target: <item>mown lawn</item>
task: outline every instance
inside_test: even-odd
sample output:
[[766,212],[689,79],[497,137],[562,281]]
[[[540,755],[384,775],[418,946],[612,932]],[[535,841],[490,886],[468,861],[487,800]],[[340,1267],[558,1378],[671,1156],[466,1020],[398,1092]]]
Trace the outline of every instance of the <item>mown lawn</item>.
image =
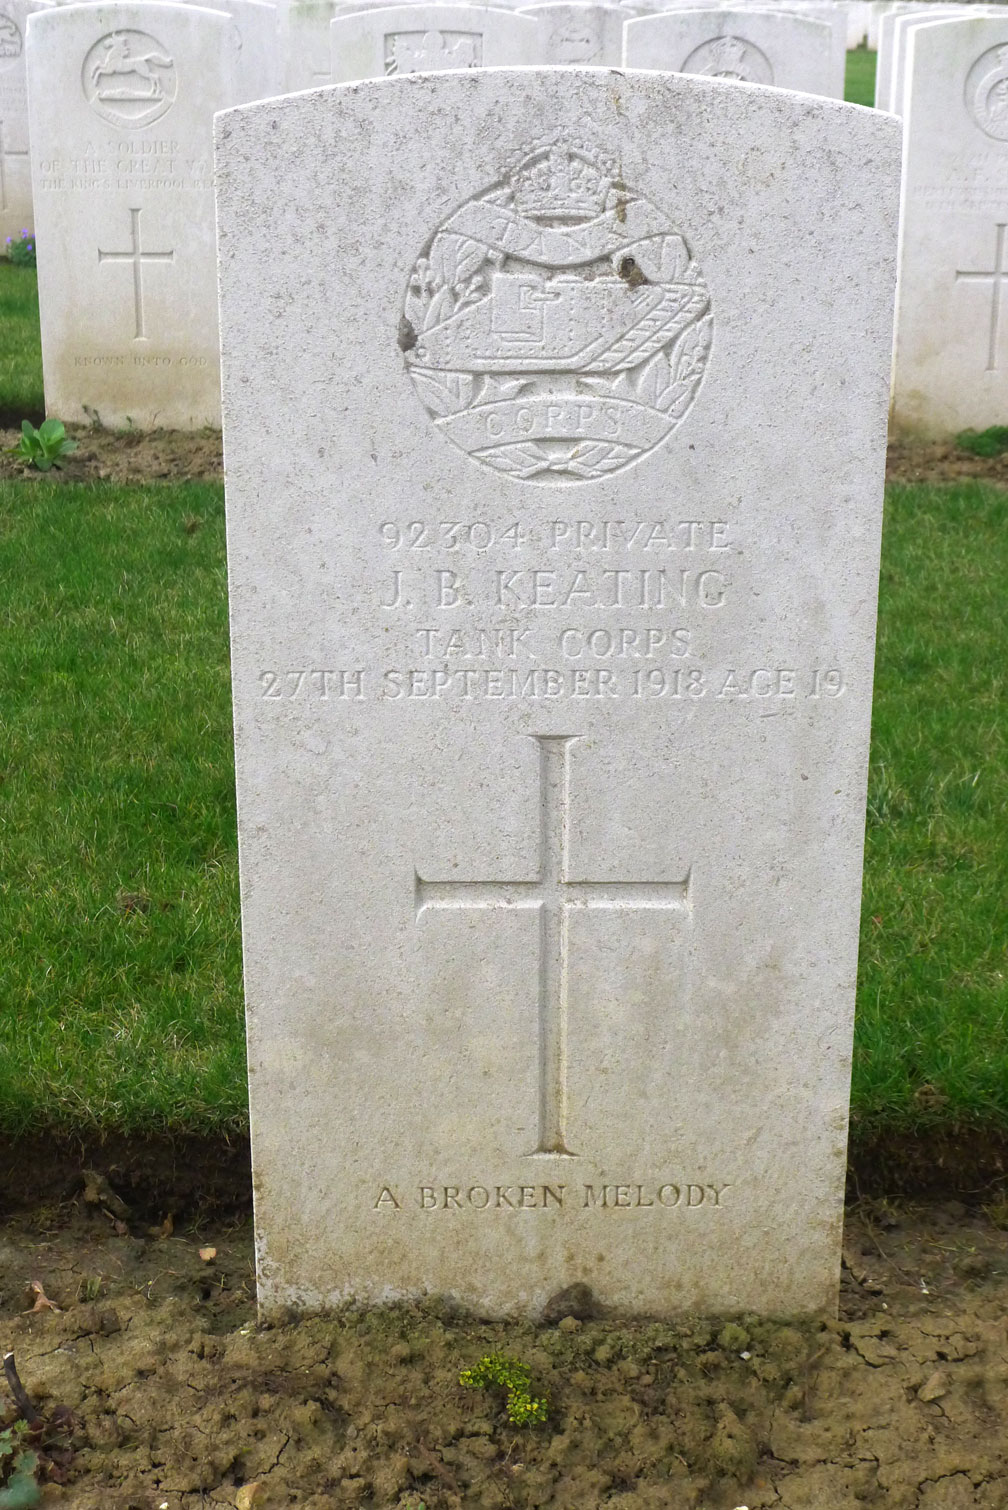
[[149,1127],[234,1125],[246,1114],[222,494],[214,485],[77,485],[28,480],[0,485],[0,575],[5,585],[0,670],[0,1126],[13,1131],[39,1125]]
[[37,277],[34,269],[14,266],[4,257],[0,257],[0,424],[10,427],[19,426],[23,417],[39,424],[44,414],[39,317],[37,295]]
[[[221,488],[211,485],[91,486],[27,479],[0,485],[0,573],[6,586],[0,663],[0,1128],[227,1129],[242,1125],[246,1110]],[[909,486],[890,489],[885,540],[853,1105],[861,1126],[905,1129],[959,1119],[1008,1128],[1008,843],[1008,729],[1003,608],[1008,580],[1008,493],[966,482],[950,487]]]
[[880,607],[854,1084],[854,1110],[865,1122],[927,1124],[958,1117],[1008,1126],[1008,638],[1004,609],[1008,593],[1008,492],[972,481],[948,487],[902,486],[888,489]]
[[862,47],[848,51],[845,86],[845,99],[849,102],[867,106],[874,106],[876,64],[877,52]]

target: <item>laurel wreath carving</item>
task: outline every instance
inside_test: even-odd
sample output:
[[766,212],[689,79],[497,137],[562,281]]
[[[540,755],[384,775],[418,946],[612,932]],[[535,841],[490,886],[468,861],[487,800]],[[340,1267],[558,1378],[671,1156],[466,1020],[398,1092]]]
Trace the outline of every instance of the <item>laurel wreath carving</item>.
[[575,475],[587,479],[621,468],[637,454],[633,447],[613,442],[574,442],[564,451],[551,453],[534,440],[493,450],[473,453],[481,460],[508,474],[525,480],[551,472]]
[[[701,383],[712,345],[713,324],[702,276],[680,235],[668,232],[631,245],[644,281],[666,287],[692,285],[701,298],[686,299],[684,311],[691,311],[686,325],[655,351],[655,334],[641,336],[642,355],[638,365],[607,373],[572,373],[575,394],[623,400],[662,416],[670,430],[690,407]],[[489,296],[491,274],[509,261],[503,252],[447,229],[436,234],[411,274],[404,303],[404,317],[421,351],[423,333],[436,329],[461,311]],[[617,471],[640,453],[640,447],[609,439],[550,439],[546,443],[533,438],[472,451],[473,458],[516,478],[525,479],[553,474],[586,479]],[[549,376],[476,374],[424,365],[419,352],[408,358],[410,376],[424,405],[435,419],[443,419],[501,401],[541,397]],[[514,198],[508,189],[500,189],[482,198],[503,205]],[[615,251],[609,260],[616,272],[626,251]]]

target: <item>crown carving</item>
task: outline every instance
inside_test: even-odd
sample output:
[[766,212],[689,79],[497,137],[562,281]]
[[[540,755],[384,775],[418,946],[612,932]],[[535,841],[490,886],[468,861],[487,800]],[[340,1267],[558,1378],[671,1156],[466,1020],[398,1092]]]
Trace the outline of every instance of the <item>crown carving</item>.
[[518,212],[529,218],[546,217],[577,220],[595,218],[604,212],[613,181],[606,169],[572,148],[557,143],[543,153],[522,163],[510,177]]

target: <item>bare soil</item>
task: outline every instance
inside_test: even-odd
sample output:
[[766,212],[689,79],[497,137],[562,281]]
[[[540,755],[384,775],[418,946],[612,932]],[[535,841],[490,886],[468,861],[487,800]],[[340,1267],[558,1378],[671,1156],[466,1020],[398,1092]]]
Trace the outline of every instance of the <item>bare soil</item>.
[[[68,432],[78,443],[78,450],[67,458],[61,470],[40,474],[5,453],[19,438],[19,430],[3,428],[0,415],[0,477],[61,477],[69,481],[111,481],[121,483],[141,483],[153,480],[220,480],[223,475],[221,433],[212,429],[196,432],[160,431],[118,431],[89,426],[67,426]],[[948,443],[892,442],[888,448],[887,480],[891,482],[956,482],[977,477],[1008,488],[1008,453],[992,458],[977,457]]]
[[[590,1316],[586,1296],[559,1307],[551,1323],[492,1323],[455,1312],[448,1303],[343,1313],[263,1330],[256,1326],[250,1225],[147,1223],[96,1173],[61,1206],[10,1218],[0,1236],[0,1336],[44,1425],[36,1437],[49,1478],[43,1503],[83,1510],[276,1510],[293,1505],[306,1510],[456,1510],[460,1507],[652,1510],[864,1510],[1005,1510],[1008,1502],[1008,1247],[1002,1206],[972,1212],[957,1201],[929,1205],[864,1202],[849,1212],[839,1321],[793,1323],[740,1318],[657,1323]],[[534,1429],[511,1426],[499,1394],[462,1388],[458,1373],[489,1352],[519,1358],[531,1368],[534,1390],[549,1396],[549,1419]]]
[[67,432],[77,443],[78,449],[66,457],[60,468],[41,473],[6,452],[19,441],[20,430],[0,429],[0,477],[23,477],[28,480],[44,477],[69,481],[104,481],[133,484],[154,481],[221,480],[223,473],[221,432],[216,430],[190,431],[116,431],[97,427],[68,425]]

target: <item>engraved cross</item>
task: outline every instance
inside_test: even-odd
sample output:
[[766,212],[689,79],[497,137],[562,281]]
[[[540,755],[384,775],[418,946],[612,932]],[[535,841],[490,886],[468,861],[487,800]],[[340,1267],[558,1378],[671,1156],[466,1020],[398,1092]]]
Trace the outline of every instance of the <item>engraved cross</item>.
[[570,955],[569,924],[572,911],[588,909],[615,911],[668,910],[690,913],[690,871],[682,881],[589,881],[570,878],[569,843],[570,819],[568,750],[578,736],[530,736],[538,741],[540,757],[540,854],[537,878],[529,881],[430,881],[415,873],[415,905],[417,922],[425,910],[520,908],[538,913],[539,1136],[535,1154],[573,1156],[566,1145],[567,1023]]
[[140,340],[146,339],[143,298],[143,266],[147,263],[174,263],[174,250],[162,252],[144,252],[141,244],[140,221],[141,209],[130,209],[132,249],[122,252],[104,252],[99,249],[98,254],[99,263],[110,262],[132,262],[133,274],[135,326],[135,339]]
[[991,372],[997,370],[997,360],[1000,329],[1001,304],[1003,283],[1008,279],[1008,272],[1004,260],[1006,223],[998,223],[995,228],[996,238],[993,269],[986,271],[956,270],[955,281],[991,283],[992,287],[990,314],[987,371]]
[[27,149],[12,150],[6,146],[4,139],[4,123],[0,120],[0,210],[6,211],[9,207],[8,202],[7,169],[8,159],[27,158],[29,154]]

